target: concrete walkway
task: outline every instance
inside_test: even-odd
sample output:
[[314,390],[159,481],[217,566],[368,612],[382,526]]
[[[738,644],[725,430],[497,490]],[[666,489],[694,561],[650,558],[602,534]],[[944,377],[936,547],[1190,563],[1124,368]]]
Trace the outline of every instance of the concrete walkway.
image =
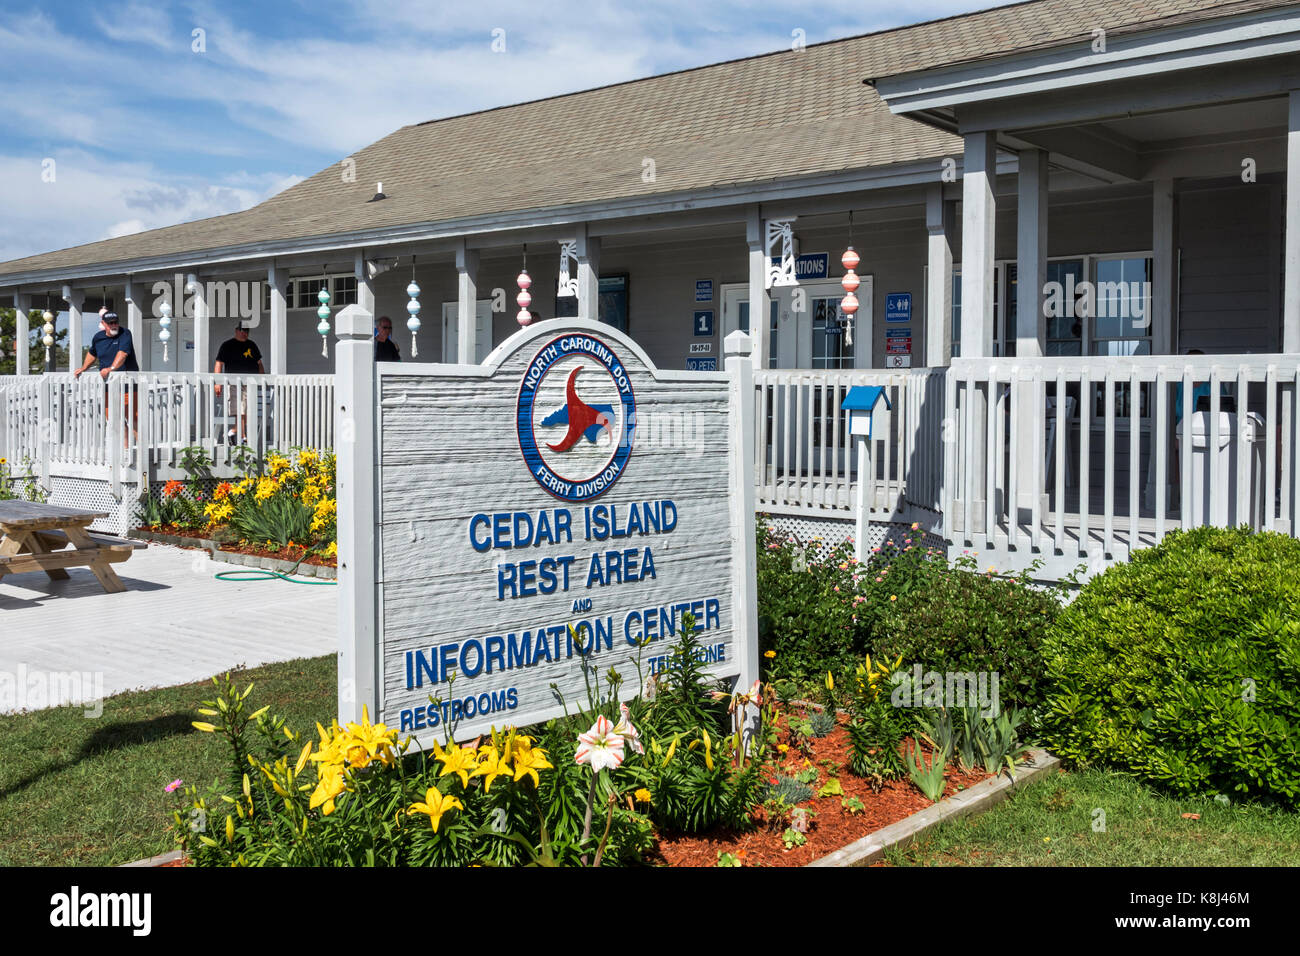
[[0,713],[87,701],[128,690],[167,686],[204,679],[229,669],[337,652],[336,587],[294,584],[274,579],[235,582],[215,580],[216,572],[250,570],[212,561],[206,553],[153,544],[114,567],[128,590],[120,594],[106,594],[87,568],[70,569],[68,581],[51,581],[42,573],[0,577]]

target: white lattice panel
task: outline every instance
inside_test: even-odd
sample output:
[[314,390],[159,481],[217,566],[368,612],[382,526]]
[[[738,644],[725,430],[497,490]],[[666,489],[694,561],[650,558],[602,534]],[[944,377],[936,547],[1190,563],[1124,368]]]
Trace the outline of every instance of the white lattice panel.
[[90,510],[108,512],[110,517],[97,520],[89,527],[93,530],[116,535],[123,535],[133,526],[138,492],[137,485],[124,483],[121,487],[122,497],[120,501],[113,497],[110,484],[107,480],[51,475],[49,503]]
[[[839,542],[847,540],[851,543],[856,529],[853,521],[786,515],[769,515],[764,518],[772,528],[782,534],[794,537],[807,548],[821,556],[821,552],[830,550]],[[904,538],[911,537],[914,544],[944,550],[945,544],[941,536],[922,530],[912,531],[910,525],[903,523],[884,523],[870,522],[868,526],[867,549],[881,547],[888,539],[900,545]]]

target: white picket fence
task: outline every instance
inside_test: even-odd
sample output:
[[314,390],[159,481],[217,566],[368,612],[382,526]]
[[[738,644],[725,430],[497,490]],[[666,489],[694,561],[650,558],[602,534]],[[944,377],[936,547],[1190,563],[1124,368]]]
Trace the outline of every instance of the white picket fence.
[[1172,528],[1240,524],[1294,534],[1297,501],[1295,451],[1300,441],[1295,401],[1300,380],[1300,357],[1290,355],[955,359],[949,372],[944,419],[952,423],[945,448],[943,495],[944,533],[954,551],[972,550],[1002,569],[1027,567],[1036,562],[1047,576],[1057,577],[1082,564],[1090,574],[1140,548],[1157,544]]
[[275,449],[334,447],[333,375],[237,375],[153,373],[113,373],[105,383],[93,369],[77,380],[67,373],[9,378],[0,384],[0,409],[3,413],[1,446],[12,461],[27,458],[36,463],[47,485],[51,475],[107,480],[118,498],[123,484],[181,476],[186,448],[198,448],[213,461],[213,477],[233,476],[237,471],[241,445],[259,454]]
[[857,476],[856,454],[841,405],[852,386],[883,386],[893,410],[879,415],[872,441],[872,471],[867,498],[873,520],[910,520],[918,509],[937,513],[940,506],[944,369],[908,370],[760,370],[755,372],[758,435],[756,469],[758,509],[771,512],[842,517],[853,514]]

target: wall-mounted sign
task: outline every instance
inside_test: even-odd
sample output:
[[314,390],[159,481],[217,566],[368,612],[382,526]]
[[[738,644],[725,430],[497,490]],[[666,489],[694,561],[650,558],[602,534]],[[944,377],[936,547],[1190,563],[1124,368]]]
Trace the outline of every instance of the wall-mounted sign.
[[[829,253],[803,253],[795,258],[795,275],[799,281],[829,278]],[[771,257],[772,265],[780,265],[780,257]]]
[[689,344],[689,353],[693,355],[698,354],[710,354],[712,351],[712,342],[693,342]]
[[[758,655],[753,565],[754,520],[752,367],[746,351],[725,374],[659,370],[630,338],[607,325],[569,320],[542,321],[522,330],[492,352],[481,366],[378,366],[373,361],[369,315],[352,306],[339,315],[339,407],[374,410],[340,449],[340,708],[344,719],[357,719],[366,703],[373,718],[429,744],[449,733],[460,741],[498,727],[536,723],[565,713],[563,701],[586,700],[583,664],[623,674],[625,699],[637,692],[638,658],[645,679],[664,668],[685,612],[696,617],[706,668],[717,677],[757,678]],[[680,421],[701,422],[684,451]],[[713,370],[717,359],[689,359]]]
[[912,314],[912,293],[888,293],[885,302],[886,322],[909,322]]
[[696,310],[693,314],[693,334],[696,336],[712,336],[714,333],[714,314],[713,310]]
[[695,282],[695,296],[694,301],[697,303],[711,303],[714,298],[714,284],[712,279],[697,279]]
[[713,372],[717,371],[717,365],[716,358],[694,358],[688,357],[686,360],[686,367],[688,371],[702,371]]
[[899,355],[886,355],[886,368],[911,368],[911,354],[901,354]]

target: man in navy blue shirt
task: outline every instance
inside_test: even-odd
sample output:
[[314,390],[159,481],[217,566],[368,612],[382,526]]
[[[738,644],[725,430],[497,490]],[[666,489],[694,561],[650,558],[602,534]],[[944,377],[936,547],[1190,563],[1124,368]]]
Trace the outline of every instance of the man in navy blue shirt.
[[[100,328],[93,337],[82,367],[73,374],[77,379],[98,359],[100,377],[107,382],[111,374],[118,371],[138,372],[139,368],[130,331],[120,326],[118,314],[101,308]],[[130,385],[124,389],[124,402],[132,420],[132,427],[135,432],[138,409],[134,401],[135,387]],[[109,406],[106,401],[106,418],[109,414]]]

